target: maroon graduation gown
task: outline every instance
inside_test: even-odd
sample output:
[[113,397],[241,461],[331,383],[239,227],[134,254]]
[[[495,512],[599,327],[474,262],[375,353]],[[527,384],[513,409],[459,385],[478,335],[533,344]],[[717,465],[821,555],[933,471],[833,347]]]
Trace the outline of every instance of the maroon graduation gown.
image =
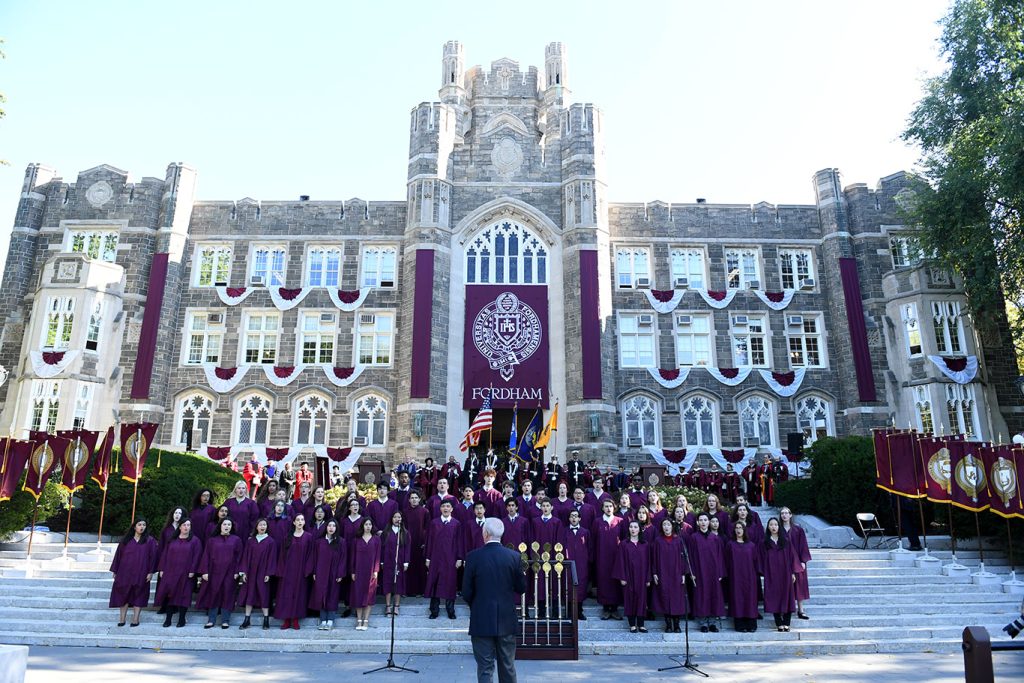
[[236,574],[238,573],[243,549],[242,541],[236,535],[216,536],[207,540],[198,573],[208,575],[208,579],[202,582],[196,604],[196,608],[206,610],[217,608],[227,611],[232,610],[235,603]]
[[622,588],[623,596],[624,614],[631,617],[644,616],[647,610],[647,596],[648,588],[647,584],[650,579],[650,553],[646,543],[624,540],[618,545],[613,571],[613,578],[618,581],[627,583]]
[[528,501],[522,496],[517,497],[518,509],[519,514],[531,520],[536,517],[540,517],[542,513],[541,509],[537,505],[537,497],[532,495]]
[[798,564],[808,562],[812,559],[804,530],[799,526],[792,523],[788,531],[783,527],[783,531],[786,535],[788,543],[792,546],[798,565],[796,576],[795,599],[800,601],[809,599],[809,587],[806,569]]
[[455,518],[450,518],[447,524],[439,518],[431,521],[427,535],[424,557],[430,561],[427,574],[427,581],[424,593],[426,597],[455,600],[458,587],[456,561],[464,559],[463,534],[460,523]]
[[628,493],[630,501],[631,507],[634,511],[638,510],[640,506],[647,504],[647,495],[645,491],[641,490],[637,491],[630,489]]
[[552,499],[552,515],[560,520],[564,519],[567,523],[569,509],[573,506],[574,502],[570,497],[563,500],[556,497]]
[[525,543],[529,545],[532,540],[531,533],[531,525],[530,520],[521,514],[517,514],[514,521],[505,514],[501,518],[505,528],[502,538],[502,544],[506,547],[510,547],[518,553],[520,544]]
[[395,500],[387,499],[382,503],[378,498],[367,504],[366,514],[374,521],[374,532],[379,531],[390,525],[394,513],[399,511],[399,505]]
[[282,547],[287,536],[293,532],[292,518],[286,514],[281,517],[272,517],[268,518],[268,534],[275,540],[278,550]]
[[334,518],[340,520],[349,515],[349,501],[354,498],[359,504],[359,511],[361,515],[365,514],[366,502],[362,495],[355,493],[347,493],[344,497],[338,499],[334,512]]
[[551,545],[547,550],[551,555],[553,560],[556,544],[561,542],[563,538],[563,526],[560,520],[556,516],[552,515],[546,522],[541,515],[533,519],[531,525],[531,542],[537,542],[541,545],[540,552],[544,553],[546,544]]
[[[160,532],[157,554],[158,562],[164,548],[174,539],[178,536],[179,530],[171,524],[164,527]],[[201,543],[205,543],[206,533],[205,535],[206,527],[203,528],[203,535],[199,534],[195,522],[192,526],[193,532],[193,536],[199,539]]]
[[498,489],[492,486],[489,490],[482,488],[476,491],[474,495],[474,502],[483,502],[485,506],[485,516],[499,518],[505,513],[505,507],[503,495]]
[[580,526],[589,529],[598,515],[594,507],[587,503],[577,505],[575,501],[571,501],[570,504],[564,507],[560,511],[559,518],[564,526],[569,526],[569,514],[575,510],[579,512],[580,516]]
[[314,505],[312,495],[304,499],[297,497],[290,502],[290,516],[294,518],[299,514],[304,515],[307,526],[313,523],[313,509]]
[[608,606],[618,605],[622,603],[622,592],[620,583],[612,577],[613,569],[619,542],[619,531],[618,527],[622,522],[621,518],[613,516],[610,522],[606,522],[603,516],[595,521],[591,531],[591,538],[593,545],[593,554],[594,574],[598,601],[601,605]]
[[[393,594],[408,595],[408,570],[403,566],[408,563],[411,570],[411,547],[410,534],[406,532],[400,545],[398,536],[392,532],[392,527],[388,527],[383,536],[381,555],[380,583],[385,594]],[[395,575],[396,565],[397,558],[397,581]]]
[[455,497],[450,494],[446,494],[443,498],[440,494],[435,494],[428,499],[426,505],[431,519],[435,519],[441,517],[441,512],[440,507],[443,501],[447,500],[451,502],[454,508],[458,501]]
[[475,518],[475,503],[469,503],[468,506],[466,501],[462,500],[453,505],[453,509],[452,516],[465,525],[472,522]]
[[661,534],[648,544],[651,556],[651,575],[658,575],[658,584],[651,583],[651,610],[665,616],[680,617],[688,613],[687,599],[685,581],[686,567],[684,555],[683,538],[677,535],[667,536]]
[[255,501],[249,498],[245,498],[239,503],[234,497],[227,499],[224,504],[229,510],[229,516],[234,522],[234,533],[241,539],[246,539],[250,536],[252,529],[260,515],[259,507]]
[[403,516],[406,528],[409,534],[409,567],[406,573],[405,595],[417,596],[422,595],[426,584],[425,548],[427,529],[430,522],[430,512],[422,505],[415,507],[408,507]]
[[474,517],[472,520],[466,520],[462,525],[464,535],[463,546],[464,552],[467,554],[473,550],[483,547],[484,543],[482,533],[483,530],[482,525],[483,520],[479,520]]
[[595,511],[595,515],[600,516],[602,513],[603,502],[606,500],[614,501],[610,495],[606,492],[602,491],[600,497],[596,496],[593,491],[588,491],[585,495],[584,501],[592,506]]
[[764,604],[765,612],[776,614],[790,613],[795,611],[795,590],[793,576],[799,566],[792,544],[787,543],[781,548],[773,541],[767,539],[759,547],[760,569],[764,577]]
[[705,534],[696,531],[687,537],[688,549],[690,553],[691,566],[696,579],[692,612],[697,617],[720,617],[725,615],[723,596],[720,580],[726,575],[722,553],[722,541],[712,533]]
[[362,521],[366,518],[362,515],[353,522],[347,515],[339,519],[339,531],[340,535],[346,542],[350,542],[356,537],[361,534]]
[[315,539],[313,533],[303,530],[302,535],[297,537],[289,533],[281,547],[277,565],[279,578],[274,615],[277,619],[298,619],[306,616],[308,599],[308,578],[313,571]]
[[[581,603],[587,596],[590,571],[592,545],[590,538],[590,533],[588,529],[581,527],[575,532],[569,527],[565,527],[563,541],[566,559],[575,562],[577,578],[577,584],[575,588],[577,602]],[[571,573],[568,581],[571,582]]]
[[726,543],[725,554],[725,563],[728,576],[728,615],[734,618],[756,619],[758,615],[759,559],[759,545],[752,542],[738,543],[734,541]]
[[349,574],[355,576],[351,583],[349,599],[349,606],[354,609],[373,605],[376,599],[379,573],[381,560],[381,537],[373,535],[368,542],[361,536],[352,540],[349,549]]
[[259,542],[255,537],[250,537],[246,544],[238,570],[246,575],[246,579],[239,589],[236,604],[237,608],[247,605],[259,608],[271,607],[271,591],[270,584],[264,578],[276,575],[279,552],[279,546],[276,540],[269,535]]
[[195,580],[188,575],[197,573],[203,550],[202,544],[197,538],[193,537],[187,540],[176,538],[165,547],[158,563],[158,571],[164,572],[156,590],[155,604],[162,605],[166,602],[169,606],[188,608],[191,604]]
[[147,607],[150,593],[150,582],[146,577],[156,572],[158,561],[158,544],[151,536],[147,536],[143,542],[137,542],[134,537],[117,546],[110,568],[114,576],[110,596],[109,607],[121,607],[127,604],[132,607]]
[[206,530],[208,526],[216,517],[218,507],[208,503],[207,505],[194,507],[191,511],[189,515],[192,525],[193,534],[200,538],[200,541],[204,543],[207,539]]
[[337,612],[340,599],[341,584],[338,580],[344,577],[347,570],[347,542],[338,535],[332,543],[328,543],[326,537],[320,537],[315,541],[313,555],[313,577],[308,605],[310,609],[318,611],[325,610],[332,612]]
[[417,474],[416,485],[421,489],[423,498],[429,498],[435,494],[440,471],[435,467],[428,468],[421,468]]

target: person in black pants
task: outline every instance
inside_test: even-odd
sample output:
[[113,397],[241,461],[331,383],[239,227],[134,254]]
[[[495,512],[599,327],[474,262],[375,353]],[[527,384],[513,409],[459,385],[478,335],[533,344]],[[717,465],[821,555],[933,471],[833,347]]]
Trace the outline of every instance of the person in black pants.
[[501,541],[504,531],[504,522],[495,518],[486,518],[483,528],[484,546],[469,553],[466,559],[462,593],[471,610],[469,632],[471,637],[474,657],[477,663],[477,683],[491,683],[496,665],[499,683],[515,683],[517,679],[515,664],[516,638],[516,611],[517,594],[526,592],[526,580],[519,553],[501,546]]
[[907,497],[890,493],[893,517],[898,529],[902,529],[902,535],[906,537],[910,545],[909,551],[921,551],[919,512],[915,501]]

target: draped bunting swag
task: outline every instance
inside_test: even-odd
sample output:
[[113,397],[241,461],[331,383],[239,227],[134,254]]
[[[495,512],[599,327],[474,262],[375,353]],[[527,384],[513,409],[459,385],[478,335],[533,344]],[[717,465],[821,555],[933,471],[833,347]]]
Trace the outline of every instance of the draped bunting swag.
[[979,362],[977,356],[958,357],[944,357],[936,355],[929,355],[928,357],[944,376],[959,384],[967,384],[974,380],[978,372],[979,366]]
[[76,359],[79,354],[78,350],[71,349],[63,352],[50,352],[30,351],[30,361],[32,369],[35,375],[40,378],[51,378],[60,374]]

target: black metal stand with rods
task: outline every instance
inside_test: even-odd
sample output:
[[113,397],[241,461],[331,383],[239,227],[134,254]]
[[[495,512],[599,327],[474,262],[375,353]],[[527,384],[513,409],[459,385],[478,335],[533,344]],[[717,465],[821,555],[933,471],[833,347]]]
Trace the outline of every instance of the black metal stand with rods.
[[[395,606],[393,603],[391,607],[390,640],[390,645],[387,663],[383,666],[379,667],[363,672],[363,675],[371,674],[382,671],[405,672],[418,674],[420,671],[414,669],[397,665],[394,661],[395,637],[395,619],[396,613]],[[395,565],[393,575],[393,589],[397,595],[402,529],[396,536],[396,542]]]
[[[663,667],[656,670],[659,672],[681,669],[685,669],[703,677],[709,677],[709,674],[699,669],[697,665],[692,661],[692,657],[690,649],[689,632],[689,619],[687,615],[683,615],[685,623],[684,627],[685,649],[685,658],[683,662],[679,662],[676,658],[670,657],[671,660],[677,662],[676,666]],[[693,576],[692,567],[686,546],[683,540],[682,547],[682,554],[686,563],[687,575]]]

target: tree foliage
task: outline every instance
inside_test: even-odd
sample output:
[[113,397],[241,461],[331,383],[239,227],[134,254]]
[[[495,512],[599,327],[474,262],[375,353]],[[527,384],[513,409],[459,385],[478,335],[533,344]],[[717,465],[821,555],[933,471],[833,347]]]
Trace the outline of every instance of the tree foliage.
[[[942,23],[941,51],[948,65],[944,73],[926,82],[923,96],[912,113],[902,139],[921,146],[920,173],[915,182],[913,200],[904,206],[906,220],[917,227],[921,249],[963,278],[976,328],[990,339],[1005,309],[1004,299],[1019,308],[1024,302],[1024,226],[1020,223],[1024,212],[1024,5],[1017,0],[956,0]],[[1023,339],[1021,317],[1011,314],[1016,339]]]

